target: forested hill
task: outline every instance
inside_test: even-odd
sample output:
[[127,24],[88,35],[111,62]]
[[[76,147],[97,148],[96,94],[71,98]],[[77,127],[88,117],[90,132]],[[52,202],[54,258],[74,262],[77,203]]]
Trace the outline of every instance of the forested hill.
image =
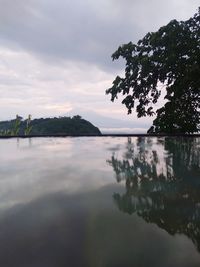
[[[72,117],[47,118],[43,118],[31,120],[30,124],[31,128],[29,135],[84,135],[101,135],[101,134],[100,130],[88,121],[84,119],[77,115],[71,118]],[[1,121],[0,124],[0,131],[1,135],[7,131],[12,133],[12,130],[15,124],[16,120],[12,120],[8,121]],[[27,124],[27,120],[23,120],[20,116],[20,119],[18,135],[24,135]]]

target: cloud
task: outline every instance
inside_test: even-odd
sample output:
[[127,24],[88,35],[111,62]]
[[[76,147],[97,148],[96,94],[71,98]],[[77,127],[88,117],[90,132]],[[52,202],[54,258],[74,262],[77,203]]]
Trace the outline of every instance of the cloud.
[[85,63],[77,64],[70,62],[60,66],[48,64],[37,59],[37,58],[26,52],[13,52],[12,50],[6,49],[0,47],[1,60],[0,69],[0,92],[1,96],[0,101],[0,119],[14,118],[17,113],[23,116],[26,116],[31,113],[33,117],[66,115],[69,111],[78,109],[80,107],[96,111],[107,110],[107,113],[111,111],[115,112],[118,108],[116,105],[113,109],[108,98],[105,94],[105,90],[109,85],[114,77],[110,74],[106,73],[95,67],[90,70],[89,75],[90,79],[88,79],[88,71],[89,65]]
[[[110,87],[115,76],[123,72],[123,62],[112,62],[110,57],[120,44],[131,41],[135,42],[147,32],[156,30],[161,26],[167,23],[172,19],[186,19],[193,15],[200,1],[178,0],[161,1],[155,0],[150,1],[144,0],[103,0],[99,1],[91,0],[76,0],[72,1],[66,0],[0,0],[0,95],[0,120],[12,118],[17,114],[24,116],[31,114],[35,117],[60,116],[65,115],[72,111],[80,110],[103,115],[112,118],[134,122],[138,121],[136,114],[127,117],[127,112],[120,100],[114,103],[110,103],[110,97],[105,95],[105,90]],[[144,118],[140,120],[142,126],[151,123],[153,118]]]
[[33,53],[43,60],[47,60],[53,64],[59,64],[63,61],[87,62],[107,70],[112,66],[112,69],[118,65],[111,63],[110,56],[121,43],[125,43],[131,40],[135,42],[148,31],[156,30],[161,25],[167,23],[170,19],[177,18],[187,18],[188,14],[192,15],[197,7],[198,1],[181,0],[177,1],[171,0],[167,2],[158,0],[149,1],[129,0],[104,0],[100,1],[88,0],[83,1],[77,0],[72,1],[66,0],[52,1],[54,0],[14,0],[1,0],[0,20],[1,44],[14,45],[20,49]]

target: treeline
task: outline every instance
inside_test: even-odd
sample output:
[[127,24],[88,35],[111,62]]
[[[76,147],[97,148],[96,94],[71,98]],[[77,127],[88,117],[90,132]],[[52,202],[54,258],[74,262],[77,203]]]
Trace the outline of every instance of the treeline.
[[66,117],[42,118],[31,120],[30,116],[25,121],[22,117],[18,116],[14,120],[4,121],[0,122],[0,135],[20,135],[18,136],[26,135],[101,135],[100,130],[88,121],[82,118],[78,115],[71,117]]

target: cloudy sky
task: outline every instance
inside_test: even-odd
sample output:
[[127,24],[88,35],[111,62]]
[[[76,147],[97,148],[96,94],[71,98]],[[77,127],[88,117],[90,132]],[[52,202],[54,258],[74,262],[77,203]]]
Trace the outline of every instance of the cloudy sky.
[[0,0],[0,116],[0,120],[13,118],[17,113],[24,117],[31,113],[33,118],[76,114],[80,114],[89,119],[98,126],[102,128],[114,128],[118,125],[124,129],[133,128],[137,131],[147,128],[153,119],[145,118],[138,120],[135,114],[127,116],[126,110],[119,101],[114,103],[110,103],[110,97],[105,95],[105,90],[110,87],[116,75],[123,73],[123,62],[112,62],[111,55],[119,45],[131,41],[135,42],[149,31],[155,31],[161,26],[167,24],[171,19],[184,20],[194,15],[200,4],[200,0],[88,0]]

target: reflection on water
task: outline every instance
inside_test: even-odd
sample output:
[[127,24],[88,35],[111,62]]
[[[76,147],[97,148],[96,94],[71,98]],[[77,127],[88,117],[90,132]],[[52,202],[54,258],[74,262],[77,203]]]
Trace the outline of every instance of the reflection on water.
[[117,182],[125,181],[125,194],[114,193],[113,198],[120,211],[131,214],[136,213],[148,222],[156,223],[160,228],[164,229],[169,233],[173,235],[178,233],[187,235],[194,243],[200,252],[200,139],[186,139],[166,138],[164,142],[158,139],[157,144],[153,143],[151,138],[139,138],[134,142],[128,137],[127,147],[122,159],[118,159],[113,153],[111,160],[107,162],[112,166],[115,173]]
[[60,267],[64,266],[77,267],[131,267],[136,266],[189,267],[200,266],[200,139],[150,138],[91,138],[43,138],[0,140],[0,266],[11,267]]

